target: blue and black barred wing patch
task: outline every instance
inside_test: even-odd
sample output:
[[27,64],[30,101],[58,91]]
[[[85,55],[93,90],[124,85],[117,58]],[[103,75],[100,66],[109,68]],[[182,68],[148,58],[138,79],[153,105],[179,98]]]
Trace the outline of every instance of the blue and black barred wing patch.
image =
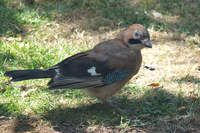
[[111,73],[110,73],[103,78],[102,80],[103,84],[110,84],[123,80],[127,77],[132,73],[132,71],[123,69],[119,69],[121,70],[115,70]]

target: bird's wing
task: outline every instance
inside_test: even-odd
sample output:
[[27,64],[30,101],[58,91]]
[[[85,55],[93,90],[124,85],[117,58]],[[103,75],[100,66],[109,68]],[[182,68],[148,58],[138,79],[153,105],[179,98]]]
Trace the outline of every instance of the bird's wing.
[[[73,89],[94,88],[99,87],[117,82],[123,80],[129,76],[134,70],[129,68],[132,66],[133,68],[136,62],[134,55],[129,51],[128,52],[126,47],[121,47],[122,44],[118,44],[118,42],[113,41],[109,41],[98,45],[93,49],[85,52],[82,52],[68,58],[54,66],[49,68],[50,69],[54,69],[57,73],[53,79],[48,83],[49,88],[52,89],[72,88]],[[111,48],[119,45],[120,46],[117,50],[117,48]],[[107,50],[104,49],[107,48]]]
[[57,64],[46,69],[55,69],[60,67],[66,64],[70,61],[75,59],[80,58],[87,55],[87,54],[91,52],[91,50],[86,51],[82,52],[81,52],[69,57]]

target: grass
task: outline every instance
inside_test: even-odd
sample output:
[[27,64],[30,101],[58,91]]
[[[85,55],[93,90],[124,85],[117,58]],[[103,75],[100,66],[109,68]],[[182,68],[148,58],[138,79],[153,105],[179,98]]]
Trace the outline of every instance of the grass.
[[[76,0],[54,0],[36,1],[31,5],[27,5],[23,2],[19,0],[2,0],[0,3],[0,76],[0,116],[6,116],[0,119],[0,127],[1,132],[8,132],[12,131],[19,132],[53,132],[57,131],[68,132],[130,132],[136,131],[145,132],[198,132],[200,128],[200,96],[200,72],[198,68],[200,65],[200,42],[199,25],[200,17],[199,2],[194,0],[181,1],[175,0],[166,1],[162,0],[147,1],[143,0],[137,1],[126,0],[120,1],[114,0],[110,1],[86,0],[82,1]],[[107,105],[102,105],[98,99],[88,96],[80,90],[48,90],[46,85],[49,79],[35,80],[30,80],[14,83],[10,83],[8,78],[4,77],[3,73],[9,70],[47,68],[78,52],[86,50],[91,48],[98,43],[114,37],[119,31],[134,23],[139,23],[147,27],[150,33],[153,49],[145,49],[142,51],[143,57],[143,64],[138,75],[134,77],[130,82],[111,99],[114,100],[119,99],[122,101],[115,106],[125,109],[132,109],[132,112],[125,114],[121,114]],[[154,72],[143,67],[146,64],[153,64],[155,68]],[[159,83],[159,86],[146,86],[151,83]],[[160,17],[154,16],[155,12],[160,13]]]

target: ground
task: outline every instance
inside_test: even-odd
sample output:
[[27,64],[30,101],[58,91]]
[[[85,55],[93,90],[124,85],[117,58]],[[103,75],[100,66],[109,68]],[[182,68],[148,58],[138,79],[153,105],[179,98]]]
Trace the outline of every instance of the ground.
[[[168,1],[154,0],[120,0],[105,0],[100,1],[96,0],[47,0],[41,1],[37,0],[33,1],[25,0],[2,0],[0,3],[0,64],[0,132],[34,133],[39,132],[106,132],[110,132],[161,133],[199,133],[200,129],[200,39],[200,12],[198,0]],[[142,50],[143,60],[139,73],[135,76],[114,96],[110,100],[121,101],[114,104],[121,109],[131,109],[130,113],[121,113],[108,106],[103,104],[96,98],[89,96],[80,90],[67,89],[59,90],[49,90],[47,86],[49,79],[33,80],[11,83],[9,78],[3,75],[7,70],[26,69],[41,69],[49,67],[76,53],[87,50],[91,48],[100,42],[114,38],[118,32],[135,23],[143,24],[148,30],[150,34],[150,39],[154,48]]]

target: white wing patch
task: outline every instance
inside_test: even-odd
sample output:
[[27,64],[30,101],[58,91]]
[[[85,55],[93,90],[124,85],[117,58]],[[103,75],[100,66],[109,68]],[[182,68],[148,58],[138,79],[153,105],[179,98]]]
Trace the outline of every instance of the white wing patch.
[[54,72],[55,70],[58,74],[59,73],[59,69],[54,69]]
[[90,76],[100,75],[102,74],[98,73],[100,74],[96,73],[96,67],[92,66],[94,67],[92,67],[86,71],[92,75]]

